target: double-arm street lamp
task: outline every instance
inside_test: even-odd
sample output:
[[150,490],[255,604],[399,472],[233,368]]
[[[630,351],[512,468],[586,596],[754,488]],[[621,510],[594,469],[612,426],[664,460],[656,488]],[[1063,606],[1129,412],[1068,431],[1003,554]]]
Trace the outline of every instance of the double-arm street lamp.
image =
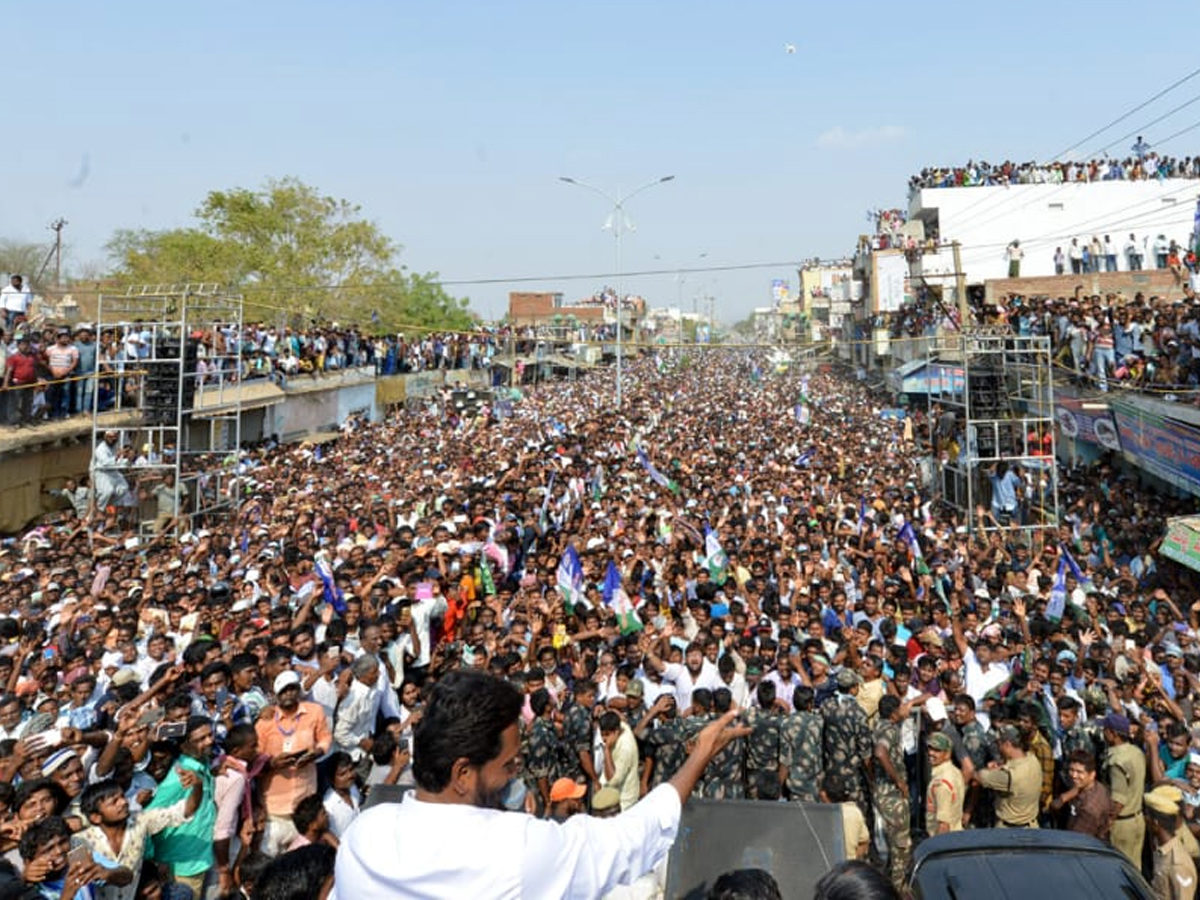
[[623,312],[621,244],[623,232],[636,230],[625,214],[624,205],[632,198],[653,187],[673,180],[674,175],[667,175],[654,180],[623,196],[618,192],[614,196],[590,184],[568,177],[560,177],[560,181],[594,192],[604,198],[613,207],[603,227],[612,229],[615,239],[615,269],[617,302],[616,315],[616,406],[619,410],[622,405],[622,319]]

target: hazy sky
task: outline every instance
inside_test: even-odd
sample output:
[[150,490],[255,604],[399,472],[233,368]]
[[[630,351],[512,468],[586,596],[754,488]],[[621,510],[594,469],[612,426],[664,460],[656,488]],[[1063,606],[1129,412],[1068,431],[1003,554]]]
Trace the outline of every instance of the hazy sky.
[[[614,272],[613,237],[601,229],[610,209],[600,197],[556,181],[566,174],[615,194],[668,174],[676,178],[632,200],[627,213],[638,228],[622,241],[625,271],[778,263],[849,254],[871,207],[905,205],[907,178],[923,166],[977,159],[1043,159],[1094,131],[1195,67],[1192,42],[1164,22],[1165,12],[1101,0],[1083,6],[1019,0],[977,9],[957,3],[655,2],[273,2],[45,2],[7,3],[4,13],[7,136],[0,168],[0,236],[49,242],[48,223],[64,215],[71,267],[103,260],[103,244],[117,227],[183,227],[208,190],[259,186],[269,177],[295,176],[329,194],[352,200],[404,248],[403,262],[417,271],[437,271],[448,282],[521,277],[533,281],[447,285],[487,318],[503,312],[510,289],[589,294],[613,278],[562,280],[550,276]],[[772,278],[797,279],[791,265],[625,279],[657,306],[711,293],[718,316],[730,321],[769,301]],[[1081,157],[1200,92],[1199,78],[1079,149]],[[1194,105],[1145,132],[1151,143],[1200,118]],[[1200,149],[1200,131],[1162,149],[1179,155]]]

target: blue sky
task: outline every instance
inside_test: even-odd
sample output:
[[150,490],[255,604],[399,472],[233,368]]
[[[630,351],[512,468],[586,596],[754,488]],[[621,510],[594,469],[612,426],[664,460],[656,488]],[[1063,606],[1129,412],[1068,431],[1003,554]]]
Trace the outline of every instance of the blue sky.
[[[0,236],[49,242],[48,223],[63,215],[72,267],[103,260],[103,245],[116,228],[185,226],[206,192],[289,175],[356,203],[402,246],[405,265],[452,281],[612,272],[614,250],[603,199],[556,181],[565,174],[615,193],[670,173],[676,179],[635,198],[627,212],[638,228],[622,242],[625,270],[734,266],[849,254],[871,207],[904,205],[907,178],[926,164],[1042,158],[1073,143],[1195,67],[1183,32],[1174,44],[1159,13],[1102,0],[1083,6],[1015,1],[983,11],[953,3],[865,4],[666,2],[543,3],[277,2],[49,2],[10,4],[4,14],[6,46],[24,51],[5,70],[8,132],[0,168]],[[771,278],[796,278],[789,266],[626,280],[657,305],[711,293],[718,316],[730,321],[769,301]],[[502,313],[509,289],[562,291],[569,297],[588,295],[605,281],[543,279],[522,283],[447,286],[487,317]],[[1200,91],[1197,79],[1092,143],[1097,147]],[[1194,106],[1147,132],[1151,142],[1196,120]],[[1193,151],[1184,138],[1165,151]]]

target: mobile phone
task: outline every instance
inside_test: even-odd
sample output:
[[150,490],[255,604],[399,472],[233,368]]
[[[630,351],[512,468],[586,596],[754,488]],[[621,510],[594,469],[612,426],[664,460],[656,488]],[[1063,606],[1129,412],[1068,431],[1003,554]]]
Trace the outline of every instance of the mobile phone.
[[156,740],[160,741],[175,740],[183,738],[187,732],[187,727],[185,722],[165,722],[159,725],[156,734]]
[[86,865],[93,862],[93,857],[89,848],[84,845],[74,846],[69,852],[68,857],[68,867],[76,867]]

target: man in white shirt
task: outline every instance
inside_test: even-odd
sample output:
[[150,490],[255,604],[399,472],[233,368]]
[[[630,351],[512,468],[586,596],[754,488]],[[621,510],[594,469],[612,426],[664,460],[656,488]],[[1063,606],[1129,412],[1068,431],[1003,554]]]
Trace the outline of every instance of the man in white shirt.
[[964,662],[964,680],[966,692],[976,701],[977,718],[981,726],[986,729],[990,727],[990,717],[984,708],[983,701],[988,692],[1007,681],[1010,676],[1008,666],[994,658],[992,646],[985,640],[979,640],[974,648],[968,644],[963,633],[959,619],[956,615],[953,619],[953,636]]
[[27,316],[32,294],[23,285],[22,275],[12,275],[10,284],[0,289],[0,303],[3,307],[5,314],[5,332],[11,332],[18,320]]
[[375,689],[380,679],[380,664],[373,655],[365,654],[355,659],[351,666],[353,680],[346,695],[338,706],[333,733],[336,749],[346,752],[358,763],[370,752],[377,714],[379,713],[382,693]]
[[382,804],[360,814],[342,838],[337,859],[334,893],[345,900],[484,897],[514,900],[525,897],[590,898],[603,896],[618,884],[630,884],[664,859],[677,836],[682,806],[715,753],[749,729],[730,727],[734,710],[708,725],[695,736],[693,751],[669,783],[657,787],[631,809],[605,821],[578,815],[561,824],[502,809],[502,797],[519,770],[521,694],[511,684],[478,671],[453,672],[436,684],[414,736],[413,771],[418,789],[399,804]]
[[684,714],[692,706],[692,694],[698,688],[705,688],[711,691],[724,686],[716,666],[705,658],[703,645],[695,641],[687,647],[684,663],[665,663],[652,649],[651,643],[648,639],[643,648],[644,664],[661,674],[663,682],[674,687],[677,708]]

